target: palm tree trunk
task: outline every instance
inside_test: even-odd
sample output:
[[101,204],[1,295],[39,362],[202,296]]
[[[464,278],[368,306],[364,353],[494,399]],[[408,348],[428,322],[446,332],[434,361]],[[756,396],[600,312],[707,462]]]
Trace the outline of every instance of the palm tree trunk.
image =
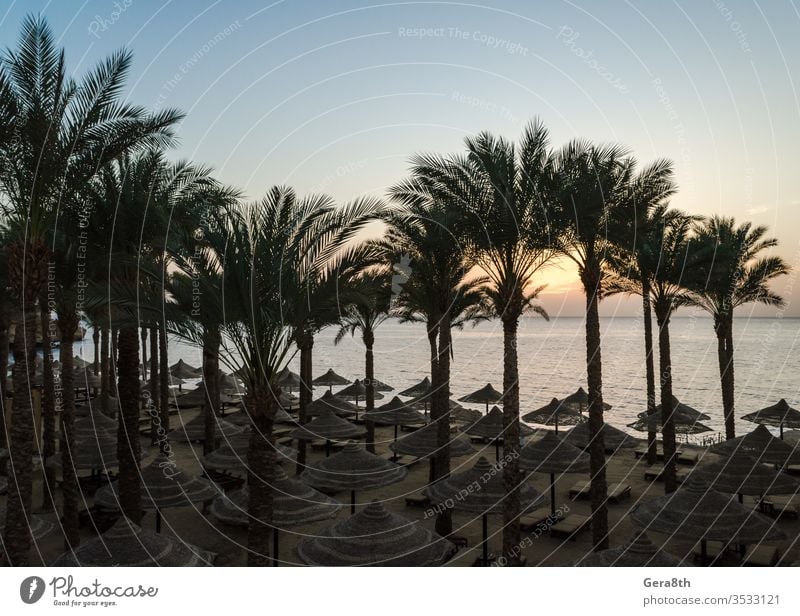
[[[52,340],[54,332],[51,328],[51,321],[47,298],[47,293],[43,293],[40,299],[40,325],[42,332],[43,368],[43,379],[41,405],[42,429],[42,459],[46,460],[55,455],[56,387],[53,365]],[[56,471],[50,466],[44,463],[44,483],[42,487],[42,510],[51,512],[55,507]]]
[[248,532],[248,549],[247,562],[248,566],[264,566],[270,564],[270,546],[273,499],[272,482],[276,459],[273,430],[274,418],[276,410],[275,402],[272,392],[260,392],[249,399],[248,410],[251,415],[253,425],[247,459],[249,469],[248,476],[249,497],[248,506],[249,523]]
[[503,505],[503,554],[509,566],[519,566],[519,559],[521,534],[520,527],[520,491],[521,479],[519,467],[520,433],[519,410],[519,383],[517,345],[518,321],[516,315],[503,318],[504,348],[503,398],[503,449],[504,457],[502,461],[504,487],[506,496]]
[[589,405],[588,410],[589,420],[590,490],[592,513],[592,523],[593,547],[596,551],[607,549],[609,544],[608,527],[607,492],[605,449],[603,435],[601,431],[604,424],[604,416],[602,390],[602,374],[601,341],[598,309],[600,272],[596,270],[593,277],[585,287],[586,299],[586,326],[587,372]]
[[[450,476],[450,422],[449,393],[451,338],[451,332],[449,324],[449,315],[445,315],[439,327],[439,343],[437,359],[437,381],[433,386],[434,393],[431,414],[431,419],[437,424],[437,451],[435,455],[435,481]],[[449,536],[452,532],[452,513],[450,509],[446,508],[437,514],[435,527],[437,533],[443,536]]]
[[[363,334],[363,340],[366,348],[365,357],[365,369],[366,391],[365,411],[368,416],[373,411],[375,402],[374,397],[374,357],[373,353],[374,339],[374,333],[366,330]],[[370,421],[365,421],[366,431],[366,450],[375,454],[375,429],[374,422]]]
[[[306,411],[308,405],[311,401],[312,394],[311,393],[312,368],[313,336],[307,333],[300,333],[297,338],[297,343],[300,353],[300,373],[299,410],[298,421],[302,425],[308,422]],[[296,474],[300,474],[305,468],[307,457],[307,442],[301,439],[297,441],[298,454],[296,460]]]
[[[7,386],[8,363],[9,347],[8,322],[8,316],[4,312],[0,312],[0,448],[8,448],[5,417]],[[4,462],[0,467],[0,471],[4,471]]]
[[[650,418],[656,414],[655,389],[655,380],[651,305],[651,293],[649,281],[645,278],[642,283],[643,312],[645,345],[647,413]],[[650,466],[657,462],[657,432],[649,430],[647,437],[648,446],[647,451],[647,461]]]
[[206,391],[204,407],[204,435],[203,452],[205,456],[217,448],[216,429],[216,417],[219,412],[220,403],[219,382],[219,358],[220,338],[217,332],[205,329],[203,340],[203,381]]
[[[429,406],[429,412],[432,419],[435,394],[436,390],[435,385],[439,379],[438,373],[439,369],[438,356],[438,335],[439,330],[438,323],[434,323],[429,322],[427,326],[427,332],[430,350],[430,366],[431,380],[431,393],[428,397],[427,403]],[[429,464],[429,483],[434,482],[437,476],[436,469],[436,456],[431,456]]]
[[[165,322],[161,321],[158,334],[159,340],[159,406],[161,423],[160,428],[163,432],[163,434],[167,434],[170,430],[169,397],[169,367],[167,338]],[[167,451],[167,444],[166,439],[159,439],[161,452]]]
[[110,396],[111,382],[109,352],[109,328],[104,326],[101,330],[100,362],[101,378],[101,408],[103,413],[108,416],[112,416],[110,405]]
[[137,328],[127,327],[120,330],[119,342],[118,385],[120,413],[119,428],[117,449],[119,462],[119,506],[123,514],[131,520],[138,523],[141,517],[141,487],[139,467],[140,450],[139,441],[139,384],[138,371],[139,355],[138,344],[139,338]]
[[734,359],[732,328],[732,316],[723,315],[718,318],[715,327],[718,344],[718,359],[721,384],[726,439],[735,438],[735,404]]
[[147,372],[148,368],[147,353],[147,345],[148,337],[147,328],[142,327],[140,332],[141,342],[142,365],[141,368],[141,378],[143,381],[147,381]]
[[659,353],[661,378],[660,382],[662,415],[662,434],[664,457],[664,472],[663,476],[665,493],[671,493],[677,489],[676,466],[676,440],[673,413],[673,397],[669,324],[670,320],[669,308],[656,308],[656,314],[659,331]]
[[150,354],[149,395],[147,399],[147,410],[151,420],[151,445],[156,445],[165,433],[160,430],[160,384],[159,361],[158,332],[157,327],[151,327],[149,331]]
[[62,521],[67,549],[76,547],[80,544],[79,523],[79,493],[77,477],[73,463],[73,452],[75,448],[74,431],[75,393],[73,371],[73,333],[79,324],[77,314],[73,309],[68,316],[59,314],[59,324],[61,331],[61,342],[60,347],[62,370],[62,385],[61,444],[62,482]]
[[14,340],[14,362],[13,371],[14,387],[9,442],[9,475],[4,544],[7,562],[14,566],[27,566],[31,542],[29,520],[32,513],[32,462],[34,434],[34,413],[31,393],[35,368],[37,317],[35,298],[38,293],[29,295],[26,288],[26,296],[21,312],[23,321],[16,324]]
[[[116,386],[118,379],[118,346],[119,328],[111,328],[110,347],[110,381],[111,393],[117,398],[119,398],[119,393]],[[137,353],[137,364],[138,362],[138,351]]]

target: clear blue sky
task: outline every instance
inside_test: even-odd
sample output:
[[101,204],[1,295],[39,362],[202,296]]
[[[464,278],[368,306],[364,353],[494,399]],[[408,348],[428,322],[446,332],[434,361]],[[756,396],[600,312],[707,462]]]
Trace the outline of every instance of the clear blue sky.
[[[415,151],[451,151],[459,148],[464,136],[486,128],[513,138],[524,122],[537,115],[550,127],[556,145],[576,136],[626,143],[642,161],[664,156],[675,160],[681,190],[673,204],[700,214],[723,213],[769,225],[781,242],[780,253],[794,266],[800,266],[800,92],[800,9],[792,2],[708,1],[584,2],[424,2],[300,1],[266,2],[221,0],[15,1],[5,1],[0,32],[5,47],[14,43],[21,18],[30,11],[44,13],[67,50],[68,66],[78,73],[121,45],[136,52],[128,95],[144,105],[178,107],[188,112],[175,155],[212,164],[223,181],[242,187],[250,197],[258,197],[272,184],[289,183],[300,192],[324,191],[343,201],[364,193],[381,194],[404,175],[408,156]],[[553,313],[580,314],[581,302],[571,273],[554,271],[547,275],[550,286],[545,302]],[[635,313],[636,303],[606,302],[605,312]],[[790,298],[795,279],[786,278],[779,286]],[[800,301],[794,301],[787,314],[800,315]]]

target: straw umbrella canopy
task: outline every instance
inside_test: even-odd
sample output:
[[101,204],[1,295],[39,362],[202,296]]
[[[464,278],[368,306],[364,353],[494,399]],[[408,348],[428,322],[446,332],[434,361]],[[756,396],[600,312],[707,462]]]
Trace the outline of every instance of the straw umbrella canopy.
[[424,395],[430,391],[431,385],[430,379],[426,376],[423,380],[412,386],[398,393],[398,395],[406,397],[416,397]]
[[370,421],[378,425],[385,425],[394,426],[394,440],[396,443],[398,436],[398,426],[405,426],[424,425],[428,422],[427,417],[403,403],[396,395],[391,401],[364,414],[363,419],[366,421]]
[[417,522],[387,511],[381,502],[373,501],[358,513],[323,530],[315,537],[302,542],[295,548],[302,564],[314,566],[437,566],[447,561],[456,550],[454,545],[434,532],[424,528]]
[[[486,415],[482,415],[476,422],[466,428],[464,431],[468,435],[486,439],[491,441],[495,444],[496,454],[496,460],[499,461],[500,457],[500,444],[503,438],[505,430],[503,419],[503,413],[496,405]],[[534,430],[523,424],[520,424],[520,436],[528,436],[534,433]]]
[[77,369],[78,368],[82,369],[87,367],[88,365],[89,367],[89,362],[86,361],[77,355],[76,354],[73,358],[73,367]]
[[764,425],[758,425],[753,431],[745,435],[716,444],[710,447],[709,451],[722,455],[730,456],[738,452],[750,455],[763,463],[782,466],[786,464],[795,464],[800,463],[800,449],[793,446],[773,436]]
[[[627,448],[636,447],[639,440],[635,438],[607,423],[604,423],[600,431],[602,435],[604,446],[607,451],[616,451],[623,448]],[[581,449],[588,449],[591,439],[588,422],[584,422],[576,426],[563,435],[562,439],[566,442]]]
[[800,428],[800,411],[789,406],[785,399],[781,399],[776,404],[763,408],[758,411],[742,416],[742,419],[755,423],[779,428],[781,441],[784,437],[784,427],[792,429]]
[[[38,515],[29,515],[29,527],[31,535],[34,541],[38,541],[44,538],[54,531],[58,526],[57,524],[48,520]],[[5,536],[5,531],[6,512],[5,508],[0,508],[0,536]],[[0,554],[2,554],[2,545],[0,542]]]
[[[569,395],[562,399],[563,404],[577,408],[581,412],[587,410],[589,405],[589,397],[587,392],[580,386],[577,391]],[[603,406],[603,410],[609,410],[613,407],[604,401]]]
[[[480,457],[473,467],[465,471],[453,474],[428,486],[425,491],[428,496],[435,504],[467,512],[480,514],[482,518],[483,536],[483,565],[487,567],[489,562],[488,543],[488,514],[502,514],[507,492],[504,485],[502,468],[490,464],[485,457]],[[524,482],[519,487],[520,511],[529,511],[546,503],[547,499],[533,487]]]
[[[250,429],[235,435],[219,447],[202,458],[202,464],[205,469],[209,470],[246,475],[248,471],[247,454],[249,449],[251,434]],[[279,464],[296,460],[297,450],[275,443],[276,459]]]
[[566,442],[550,431],[545,431],[542,437],[531,441],[524,446],[520,453],[519,466],[522,470],[550,474],[550,494],[551,512],[554,517],[556,512],[555,497],[555,473],[587,473],[590,469],[590,459],[588,454]]
[[58,557],[50,566],[85,566],[106,567],[115,566],[138,567],[163,566],[174,567],[211,566],[216,554],[178,540],[143,529],[123,516],[107,531],[101,535]]
[[[420,429],[405,435],[389,445],[390,449],[397,454],[406,455],[422,458],[432,455],[440,449],[437,443],[437,423],[433,422]],[[454,458],[474,454],[474,449],[468,441],[462,437],[458,436],[449,440],[450,456]]]
[[325,386],[329,387],[329,392],[335,386],[349,385],[352,381],[335,373],[333,369],[328,369],[327,372],[313,380],[312,383],[315,386]]
[[225,373],[221,371],[219,373],[219,387],[221,392],[238,392],[244,389],[243,384],[233,375]]
[[[168,439],[178,442],[201,443],[205,441],[205,416],[199,413],[196,417],[171,431],[167,434]],[[228,439],[242,432],[243,428],[215,415],[214,417],[216,438],[224,439]]]
[[169,372],[171,376],[177,379],[193,379],[198,378],[198,368],[192,367],[181,359],[179,359],[176,363],[169,367]]
[[707,553],[707,541],[721,541],[726,543],[749,544],[782,539],[785,535],[767,517],[739,503],[729,496],[710,488],[697,478],[689,477],[676,492],[642,501],[634,507],[630,514],[631,519],[638,525],[646,530],[662,533],[678,539],[701,542],[701,559],[705,564]]
[[[225,420],[233,425],[241,427],[249,427],[253,424],[248,412],[241,410],[226,416]],[[275,411],[274,423],[297,423],[295,419],[279,406]]]
[[458,399],[460,402],[464,402],[478,404],[485,404],[487,414],[489,410],[489,404],[502,404],[503,394],[495,389],[489,382],[485,386],[477,390]]
[[[336,393],[336,397],[342,400],[355,401],[357,408],[359,400],[366,398],[366,387],[362,381],[357,379],[350,385]],[[383,396],[375,387],[374,392],[374,400],[379,400],[383,398]],[[356,414],[356,420],[358,417]]]
[[573,406],[567,405],[555,398],[551,398],[553,399],[546,405],[522,416],[522,420],[531,423],[543,425],[554,426],[556,434],[560,425],[574,426],[587,421],[587,418],[578,410]]
[[351,497],[351,514],[355,513],[356,491],[378,489],[404,480],[407,475],[407,469],[367,451],[352,440],[345,445],[342,451],[307,467],[300,475],[300,479],[316,489],[349,490]]
[[727,493],[738,494],[741,503],[743,495],[762,496],[768,494],[794,494],[800,491],[800,481],[785,473],[771,469],[756,458],[738,451],[730,456],[710,464],[701,465],[692,471],[691,475],[716,490]]
[[[180,408],[201,407],[208,402],[207,392],[205,386],[201,384],[195,389],[175,398],[173,403]],[[221,404],[237,404],[242,400],[238,397],[227,395],[223,393],[219,396]]]
[[[672,400],[673,410],[673,418],[676,423],[684,423],[688,424],[710,419],[709,415],[701,412],[688,405],[681,402],[673,396]],[[640,419],[648,419],[650,416],[647,411],[642,411],[636,416]],[[655,407],[656,414],[660,419],[662,411],[662,404]]]
[[[273,536],[273,564],[278,567],[279,559],[279,529],[307,524],[335,517],[342,508],[342,504],[309,486],[297,479],[289,478],[281,466],[277,466],[274,471],[274,479],[272,484],[273,498],[272,524]],[[220,522],[236,526],[248,526],[251,518],[247,513],[248,509],[249,490],[246,486],[229,494],[222,494],[211,504],[211,512]]]
[[289,369],[287,367],[279,373],[277,381],[278,386],[288,389],[290,391],[295,388],[299,388],[302,382],[300,376]]
[[640,532],[623,545],[617,548],[608,549],[592,553],[578,562],[576,566],[587,567],[674,567],[681,566],[682,560],[656,547],[644,532]]
[[[219,492],[212,482],[206,479],[192,476],[178,466],[165,454],[161,453],[147,466],[142,469],[140,474],[143,491],[142,507],[146,509],[156,509],[156,532],[160,532],[161,524],[160,510],[167,508],[187,506],[193,503],[201,503],[213,499]],[[115,481],[97,492],[95,503],[110,510],[118,510],[118,482]]]
[[[74,449],[72,455],[72,464],[75,472],[91,471],[93,475],[97,471],[105,472],[118,466],[119,462],[117,452],[117,438],[105,432],[99,431],[89,436],[85,434],[79,437],[76,433]],[[47,458],[45,465],[50,468],[57,470],[62,469],[62,461],[60,453]]]
[[326,411],[331,411],[340,416],[346,417],[358,414],[358,407],[351,403],[340,398],[328,391],[321,397],[313,401],[307,405],[306,411],[307,417],[315,417]]
[[[713,431],[699,420],[708,418],[708,416],[696,410],[673,399],[673,411],[671,416],[676,434],[693,435]],[[627,425],[631,428],[641,432],[661,432],[663,428],[661,406],[658,405],[654,414],[650,415],[646,412],[639,413],[637,421]]]
[[317,417],[307,424],[299,426],[290,433],[290,437],[302,440],[313,440],[321,438],[326,439],[326,457],[330,456],[330,445],[333,440],[344,440],[364,435],[366,431],[365,427],[357,425],[337,416],[331,410],[323,410]]

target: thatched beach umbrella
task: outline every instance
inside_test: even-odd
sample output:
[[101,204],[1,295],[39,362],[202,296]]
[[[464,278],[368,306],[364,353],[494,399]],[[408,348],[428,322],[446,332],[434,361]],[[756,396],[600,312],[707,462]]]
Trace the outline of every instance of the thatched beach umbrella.
[[[502,442],[505,429],[503,421],[503,412],[495,405],[489,412],[464,430],[466,434],[492,441],[495,445],[496,453],[496,461],[500,460],[500,443]],[[534,430],[523,424],[520,424],[520,436],[528,436],[534,433]]]
[[[202,458],[202,466],[208,470],[246,475],[248,470],[247,455],[249,448],[251,436],[251,431],[248,429],[241,433],[233,436],[219,447]],[[276,459],[279,464],[296,460],[297,450],[275,443]]]
[[[246,410],[241,410],[226,416],[225,420],[230,423],[236,426],[248,428],[252,425],[252,421]],[[278,407],[275,411],[274,423],[279,424],[283,424],[288,423],[295,424],[298,422],[282,408]]]
[[[709,415],[705,414],[690,406],[681,402],[673,396],[672,401],[673,409],[672,416],[675,423],[682,423],[689,424],[710,419]],[[651,416],[647,411],[642,411],[637,416],[639,419],[646,420]],[[655,415],[660,419],[662,414],[662,404],[655,407]]]
[[[277,466],[274,472],[274,479],[271,486],[273,493],[272,529],[273,533],[273,566],[279,566],[279,529],[307,524],[335,517],[342,508],[342,504],[314,489],[297,479],[290,479],[281,466]],[[248,526],[250,521],[248,511],[249,489],[245,487],[229,494],[222,494],[212,502],[211,513],[221,522],[236,526]]]
[[780,466],[800,463],[800,448],[795,447],[773,436],[764,425],[758,425],[752,432],[711,446],[709,451],[722,455],[730,456],[736,453],[741,453],[749,455],[766,464],[774,464]]
[[489,382],[485,386],[477,390],[458,399],[460,402],[464,402],[478,404],[485,404],[487,414],[489,410],[489,404],[502,404],[503,400],[503,394],[495,389],[493,387]]
[[[209,402],[205,386],[201,384],[195,389],[175,398],[173,401],[171,398],[170,402],[175,404],[179,408],[183,409],[195,407],[201,407],[205,405]],[[237,404],[242,401],[241,398],[222,393],[220,396],[220,403],[224,405],[229,404]]]
[[[341,390],[335,394],[337,398],[348,401],[352,400],[356,402],[356,407],[358,407],[358,401],[366,398],[366,387],[361,380],[356,380],[350,385]],[[374,391],[374,400],[379,400],[383,398],[383,396],[376,388]],[[358,419],[357,414],[355,419]]]
[[792,429],[800,428],[800,411],[789,406],[785,399],[781,399],[775,404],[761,409],[761,410],[742,416],[742,419],[755,423],[768,426],[778,427],[780,431],[780,439],[783,440],[784,436],[784,427]]
[[[483,545],[483,566],[489,566],[488,542],[488,514],[502,514],[507,493],[503,480],[503,469],[498,465],[491,465],[484,457],[480,457],[471,469],[453,474],[430,485],[425,491],[433,503],[444,507],[482,515]],[[519,487],[520,510],[526,512],[545,504],[547,500],[533,487],[523,482]]]
[[717,491],[739,495],[739,502],[743,501],[743,495],[763,496],[769,494],[794,494],[800,491],[800,481],[789,475],[772,469],[748,454],[738,451],[730,456],[709,464],[704,464],[694,469],[690,475]]
[[221,371],[219,373],[219,387],[221,392],[231,393],[243,391],[244,387],[243,383],[233,375],[225,373]]
[[[684,404],[673,398],[673,410],[671,416],[676,434],[693,435],[711,431],[713,430],[700,422],[704,419],[709,419],[708,415],[704,414],[689,406]],[[663,428],[662,406],[658,405],[654,414],[650,414],[646,411],[639,413],[637,421],[627,425],[631,428],[641,432],[661,432]]]
[[555,398],[554,398],[546,405],[522,416],[522,420],[531,423],[554,426],[556,434],[560,425],[575,426],[588,420],[579,410],[572,406],[567,405]]
[[378,489],[402,481],[407,475],[407,469],[367,451],[352,440],[345,445],[342,451],[307,467],[300,475],[300,479],[311,486],[319,489],[342,490],[350,491],[351,501],[351,514],[355,513],[356,491]]
[[307,424],[299,426],[290,433],[291,438],[305,440],[326,439],[326,458],[330,455],[331,442],[337,440],[345,440],[364,435],[366,431],[366,427],[357,425],[337,416],[331,410],[323,410],[320,415]]
[[85,361],[80,356],[76,355],[73,358],[73,367],[76,369],[83,369],[89,366],[89,362]]
[[[189,421],[171,431],[167,434],[168,439],[176,442],[201,443],[205,441],[205,416],[201,413]],[[216,438],[221,439],[228,439],[242,432],[243,428],[217,416],[214,416]]]
[[[105,473],[118,466],[119,462],[117,452],[117,437],[103,431],[99,431],[88,436],[84,434],[78,438],[76,434],[72,456],[72,466],[76,472],[90,471],[93,475],[97,473]],[[61,470],[62,466],[61,454],[55,454],[45,460],[45,465],[51,469]]]
[[329,387],[329,392],[331,391],[333,386],[338,386],[347,385],[353,382],[348,379],[335,373],[331,368],[327,372],[313,380],[312,383],[315,386],[325,386]]
[[299,388],[302,382],[300,376],[292,371],[287,367],[278,374],[277,385],[290,392],[294,389]]
[[411,408],[402,402],[396,395],[391,401],[364,414],[363,419],[366,421],[370,421],[377,425],[387,425],[394,426],[394,440],[396,443],[398,436],[398,426],[418,426],[425,425],[428,421],[426,417],[417,411]]
[[87,566],[102,567],[122,566],[129,567],[146,567],[157,566],[176,567],[211,566],[216,555],[211,552],[172,538],[143,529],[123,516],[105,533],[61,555],[49,566],[62,567]]
[[318,536],[304,541],[297,546],[296,551],[302,563],[313,566],[436,566],[445,562],[457,550],[454,545],[439,535],[422,527],[419,523],[387,511],[381,502],[373,501],[360,512],[321,531]]
[[[560,401],[565,405],[574,407],[582,413],[588,409],[589,403],[589,397],[587,392],[580,386],[577,391],[565,397]],[[613,407],[610,404],[603,402],[603,410],[609,410]]]
[[[374,392],[389,392],[395,390],[392,386],[386,383],[375,378],[372,379],[373,386]],[[360,379],[366,388],[367,381],[366,377],[365,379]]]
[[676,567],[682,564],[681,560],[665,551],[657,548],[643,532],[639,532],[622,546],[592,553],[578,562],[576,566],[589,567]]
[[421,396],[427,394],[430,390],[431,386],[431,382],[429,377],[425,377],[422,381],[398,393],[398,395],[406,397],[416,397]]
[[319,398],[308,404],[306,408],[306,415],[312,418],[317,416],[326,411],[331,411],[340,416],[345,417],[358,415],[358,407],[351,403],[340,398],[328,391]]
[[201,375],[198,371],[199,369],[191,366],[181,359],[179,359],[176,363],[169,367],[169,372],[171,376],[179,380],[188,379],[194,379]]
[[[435,421],[425,426],[400,438],[389,445],[390,449],[397,454],[406,455],[422,458],[435,454],[439,449],[437,441],[437,425]],[[474,450],[470,443],[462,437],[459,436],[449,439],[450,457],[459,457],[473,454]]]
[[589,455],[561,439],[550,431],[545,431],[541,438],[535,439],[527,443],[520,452],[519,467],[523,470],[533,472],[548,473],[550,477],[550,492],[551,512],[554,517],[556,512],[555,497],[555,473],[585,473],[590,471],[590,462]]
[[[191,476],[166,455],[161,453],[150,464],[141,470],[142,496],[142,506],[146,509],[154,509],[156,513],[156,533],[161,531],[161,509],[186,506],[195,503],[202,503],[210,500],[219,494],[218,489],[207,479]],[[119,510],[118,482],[116,481],[96,492],[95,503],[110,510]]]
[[[623,448],[630,448],[638,446],[638,439],[635,438],[607,423],[604,423],[600,431],[603,438],[604,448],[608,451],[616,451]],[[584,422],[576,426],[563,435],[562,439],[566,442],[578,448],[586,450],[590,446],[591,439],[588,422]]]
[[[59,526],[55,523],[48,520],[38,515],[30,515],[29,520],[29,528],[33,540],[38,541],[45,538]],[[5,531],[6,511],[4,507],[0,509],[0,536],[5,536]],[[2,554],[2,544],[0,541],[0,554]]]
[[709,488],[696,478],[688,478],[676,491],[666,495],[642,501],[634,507],[630,514],[631,519],[645,530],[666,534],[672,537],[701,543],[701,558],[704,564],[707,559],[707,541],[720,541],[725,543],[746,544],[783,539],[785,534],[763,515],[737,502],[729,496]]

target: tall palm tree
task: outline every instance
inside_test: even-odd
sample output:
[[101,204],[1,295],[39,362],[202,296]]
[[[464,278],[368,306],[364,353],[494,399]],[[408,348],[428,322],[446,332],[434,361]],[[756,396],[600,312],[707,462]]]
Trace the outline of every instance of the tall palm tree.
[[[340,320],[339,329],[334,339],[334,344],[338,344],[348,335],[360,334],[365,347],[365,380],[368,385],[365,404],[367,414],[374,409],[374,355],[375,331],[385,321],[390,318],[391,276],[386,273],[373,273],[363,272],[349,282],[351,300],[344,308]],[[366,421],[367,439],[366,446],[369,451],[375,452],[374,422]]]
[[33,375],[36,323],[36,302],[46,281],[49,253],[44,237],[58,207],[75,207],[78,193],[106,162],[133,146],[169,142],[171,126],[181,117],[170,109],[151,116],[142,108],[122,101],[120,97],[132,56],[126,51],[117,52],[76,82],[66,68],[64,51],[57,47],[52,32],[43,18],[30,16],[23,21],[21,34],[17,47],[5,53],[0,61],[0,185],[12,233],[8,249],[11,286],[21,314],[19,335],[15,337],[15,386],[11,433],[12,476],[14,484],[9,493],[5,531],[6,559],[16,565],[25,565],[31,541],[28,521],[31,511],[31,471],[33,424],[29,388]]
[[705,268],[704,275],[696,278],[692,288],[692,303],[712,315],[717,340],[718,360],[721,383],[726,439],[735,438],[735,399],[733,319],[735,309],[748,303],[762,303],[770,306],[781,307],[785,304],[784,299],[769,288],[769,283],[776,278],[789,272],[789,265],[779,256],[763,256],[764,252],[778,245],[777,239],[765,237],[768,229],[764,226],[754,226],[748,222],[737,225],[733,218],[713,216],[696,229],[696,240],[707,254],[709,263]]
[[[606,264],[612,276],[606,293],[622,292],[639,295],[642,299],[646,381],[646,408],[648,415],[656,415],[656,401],[651,298],[652,277],[660,256],[656,247],[660,245],[657,239],[663,231],[663,218],[667,210],[665,200],[675,192],[674,175],[671,161],[659,160],[645,168],[637,174],[629,188],[630,196],[627,214],[624,218],[619,240],[619,248],[610,252],[606,260]],[[657,457],[657,434],[649,429],[647,455],[648,464],[655,464]]]
[[577,266],[586,299],[586,345],[589,406],[590,458],[593,545],[597,551],[608,547],[607,485],[604,445],[601,430],[604,423],[603,411],[601,341],[598,306],[603,294],[604,268],[607,257],[618,245],[625,222],[624,217],[630,197],[628,189],[634,177],[635,163],[620,146],[597,146],[585,141],[573,141],[554,154],[548,164],[547,179],[543,184],[546,213],[554,249]]

